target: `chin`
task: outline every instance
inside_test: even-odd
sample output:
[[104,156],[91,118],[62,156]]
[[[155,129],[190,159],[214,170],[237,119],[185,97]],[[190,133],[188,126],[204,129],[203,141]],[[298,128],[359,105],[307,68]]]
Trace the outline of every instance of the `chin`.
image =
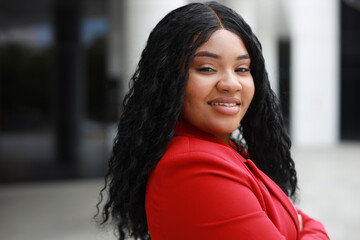
[[231,126],[227,125],[223,127],[218,128],[220,127],[218,127],[214,132],[214,134],[218,135],[221,134],[221,135],[224,134],[230,134],[234,132],[236,130],[238,126]]
[[222,122],[219,122],[217,125],[220,132],[227,133],[231,133],[237,129],[239,125],[239,123],[231,121],[232,122],[226,121]]

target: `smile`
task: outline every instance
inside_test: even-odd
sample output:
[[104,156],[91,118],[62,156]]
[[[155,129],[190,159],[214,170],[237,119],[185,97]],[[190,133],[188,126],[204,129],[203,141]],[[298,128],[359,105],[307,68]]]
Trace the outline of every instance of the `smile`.
[[218,106],[223,106],[232,107],[237,105],[239,104],[233,103],[222,103],[212,102],[208,104]]
[[211,108],[217,112],[224,115],[229,115],[229,116],[238,114],[239,113],[241,104],[240,103],[228,102],[210,102],[208,103]]

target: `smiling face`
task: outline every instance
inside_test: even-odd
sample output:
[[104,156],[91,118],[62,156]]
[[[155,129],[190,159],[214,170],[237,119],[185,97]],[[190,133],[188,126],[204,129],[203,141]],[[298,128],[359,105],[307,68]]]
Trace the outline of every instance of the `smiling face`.
[[182,106],[181,117],[188,122],[199,129],[214,135],[229,144],[230,134],[237,129],[251,102],[254,95],[255,88],[252,76],[250,72],[250,64],[251,60],[244,44],[240,37],[233,33],[224,29],[220,29],[212,34],[208,41],[203,44],[196,50],[193,61],[189,69],[189,78],[185,90],[184,102]]

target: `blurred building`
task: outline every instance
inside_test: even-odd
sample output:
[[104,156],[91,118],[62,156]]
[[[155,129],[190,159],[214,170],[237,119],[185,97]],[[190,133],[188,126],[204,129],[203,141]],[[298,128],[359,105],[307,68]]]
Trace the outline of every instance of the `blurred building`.
[[109,121],[117,119],[104,108],[117,98],[111,89],[107,89],[105,49],[108,30],[107,7],[106,2],[99,0],[84,1],[80,0],[35,0],[29,1],[18,0],[10,2],[1,1],[0,6],[0,151],[0,181],[56,179],[99,176],[103,174],[106,168],[106,160],[108,153],[104,131],[105,126]]
[[[187,0],[105,0],[15,0],[17,1],[0,1],[0,181],[85,177],[100,176],[104,174],[120,109],[121,100],[127,90],[128,80],[134,71],[149,34],[158,21],[170,10],[193,1]],[[239,12],[251,26],[261,42],[272,86],[280,98],[294,144],[299,147],[335,146],[341,141],[360,140],[360,94],[356,93],[360,86],[360,30],[356,24],[360,21],[360,3],[355,0],[222,0],[218,1]]]
[[[359,82],[360,68],[359,36],[360,31],[356,24],[360,19],[359,2],[354,0],[296,0],[292,1],[280,0],[221,0],[220,2],[232,8],[242,15],[251,26],[262,44],[267,67],[273,89],[278,94],[283,106],[283,111],[288,120],[289,129],[295,145],[302,147],[334,146],[342,141],[353,140],[360,140],[360,97],[355,90],[360,88]],[[126,29],[122,41],[115,41],[108,49],[115,49],[115,45],[122,42],[125,47],[122,52],[125,60],[121,65],[125,68],[122,72],[122,79],[128,79],[134,70],[149,33],[161,17],[172,8],[194,1],[155,1],[138,0],[134,1],[123,1],[123,7],[113,8],[111,16],[123,16],[125,21],[115,21],[123,23],[123,28],[118,25],[118,29]],[[117,62],[122,58],[114,56],[117,52],[110,50],[113,54],[113,63],[112,72],[120,71]],[[121,35],[113,29],[110,33],[110,39],[116,40],[114,36]],[[125,10],[124,14],[115,14],[120,9]]]

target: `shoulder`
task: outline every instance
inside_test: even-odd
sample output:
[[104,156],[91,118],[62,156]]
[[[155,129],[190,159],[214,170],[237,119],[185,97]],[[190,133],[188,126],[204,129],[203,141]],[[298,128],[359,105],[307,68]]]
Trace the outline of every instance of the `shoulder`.
[[255,183],[253,176],[244,162],[245,160],[233,149],[227,145],[186,136],[176,136],[171,142],[166,152],[162,158],[152,171],[148,180],[147,187],[147,195],[158,198],[160,195],[165,199],[173,198],[178,200],[184,196],[189,196],[189,200],[195,197],[202,198],[224,191],[225,189],[240,190],[239,186],[244,186],[247,190],[252,188]]
[[170,142],[166,151],[163,157],[163,159],[175,158],[180,157],[184,157],[192,155],[209,155],[213,158],[227,159],[234,161],[234,160],[238,161],[244,158],[233,149],[229,146],[225,144],[221,144],[217,142],[207,141],[209,140],[204,139],[186,136],[175,136]]
[[155,168],[152,173],[152,177],[158,179],[167,179],[174,180],[183,181],[186,179],[190,179],[195,175],[201,174],[201,177],[212,176],[215,171],[218,176],[229,177],[233,179],[248,181],[249,173],[244,163],[245,159],[233,149],[227,145],[187,136],[175,136],[170,143],[164,155]]
[[[164,156],[153,170],[148,180],[145,201],[149,227],[153,234],[159,233],[172,235],[164,239],[190,239],[182,233],[176,237],[173,233],[179,233],[175,229],[180,225],[187,229],[191,228],[195,231],[206,231],[220,227],[235,226],[247,217],[256,218],[261,218],[266,215],[262,212],[257,199],[252,190],[256,183],[252,175],[239,154],[229,146],[223,144],[186,136],[176,136],[171,142]],[[202,233],[198,233],[199,239],[208,239]]]

